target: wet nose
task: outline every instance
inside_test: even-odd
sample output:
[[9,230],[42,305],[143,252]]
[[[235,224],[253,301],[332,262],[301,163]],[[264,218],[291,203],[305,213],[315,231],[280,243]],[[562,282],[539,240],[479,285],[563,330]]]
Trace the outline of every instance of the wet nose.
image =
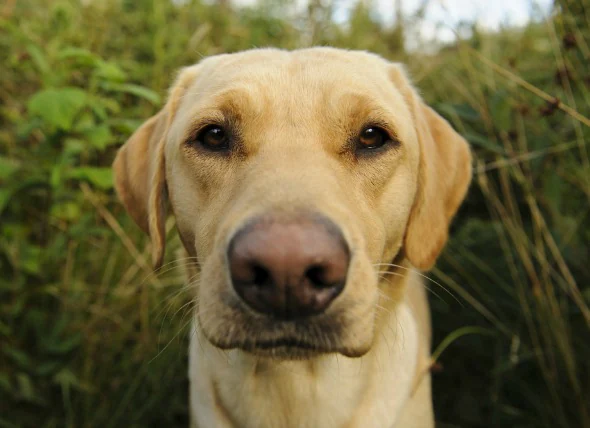
[[313,215],[286,219],[265,217],[251,223],[236,233],[228,248],[228,259],[231,278],[234,289],[243,301],[256,311],[283,319],[292,319],[313,315],[323,312],[344,288],[350,259],[349,249],[339,228],[332,222],[324,217]]

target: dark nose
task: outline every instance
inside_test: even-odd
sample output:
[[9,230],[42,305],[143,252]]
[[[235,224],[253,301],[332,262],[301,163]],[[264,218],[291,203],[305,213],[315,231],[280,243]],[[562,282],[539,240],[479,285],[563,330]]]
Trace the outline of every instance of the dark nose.
[[251,223],[237,233],[231,241],[228,250],[228,260],[233,286],[238,294],[250,307],[259,312],[284,319],[291,319],[320,313],[325,310],[342,290],[345,284],[350,258],[349,249],[338,227],[326,218],[319,216],[302,216],[286,219],[266,217]]

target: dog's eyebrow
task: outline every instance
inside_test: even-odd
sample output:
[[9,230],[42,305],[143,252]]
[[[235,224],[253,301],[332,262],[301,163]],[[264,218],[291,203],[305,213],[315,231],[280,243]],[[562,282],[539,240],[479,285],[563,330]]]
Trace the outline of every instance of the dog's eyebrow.
[[365,118],[377,114],[384,115],[385,111],[384,107],[374,98],[363,93],[347,92],[339,95],[333,102],[334,109],[340,114],[344,114],[351,118]]
[[220,92],[211,94],[190,113],[191,118],[186,133],[188,137],[197,129],[210,124],[222,124],[227,123],[238,124],[243,121],[245,115],[251,116],[254,115],[259,116],[262,108],[260,102],[252,91],[245,88],[237,87],[222,90]]
[[264,95],[260,94],[251,87],[236,86],[236,87],[227,88],[208,96],[192,113],[192,118],[189,128],[194,129],[204,124],[230,122],[237,126],[239,124],[254,118],[256,119],[264,117]]
[[224,90],[213,97],[213,102],[219,110],[225,115],[230,117],[235,120],[241,120],[246,111],[249,115],[259,115],[263,108],[262,101],[263,97],[259,94],[254,94],[251,88],[236,87]]
[[332,107],[331,112],[332,117],[337,119],[349,133],[354,134],[358,133],[363,126],[373,125],[382,127],[390,133],[392,137],[397,137],[398,133],[395,124],[391,121],[394,116],[387,105],[384,105],[376,99],[363,93],[350,92],[346,92],[332,99],[331,102]]

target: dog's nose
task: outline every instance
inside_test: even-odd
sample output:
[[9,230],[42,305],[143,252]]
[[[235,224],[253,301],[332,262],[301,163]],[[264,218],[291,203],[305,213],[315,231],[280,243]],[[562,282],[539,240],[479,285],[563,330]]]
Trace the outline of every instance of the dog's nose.
[[350,258],[349,249],[338,227],[326,218],[318,216],[301,216],[297,218],[285,219],[266,217],[248,225],[237,233],[231,241],[228,250],[228,259],[232,283],[234,288],[243,301],[256,311],[284,319],[292,319],[320,313],[325,310],[342,290],[345,284]]

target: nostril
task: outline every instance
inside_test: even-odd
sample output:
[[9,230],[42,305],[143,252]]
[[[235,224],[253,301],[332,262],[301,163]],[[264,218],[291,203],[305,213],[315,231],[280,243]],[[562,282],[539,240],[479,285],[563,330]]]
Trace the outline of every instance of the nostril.
[[261,265],[255,265],[252,267],[253,277],[253,282],[252,280],[253,285],[260,287],[267,286],[265,285],[269,284],[270,275],[269,271]]
[[335,284],[329,283],[326,273],[327,270],[325,266],[319,265],[313,265],[307,269],[305,273],[305,277],[310,281],[313,286],[319,288],[329,287]]

